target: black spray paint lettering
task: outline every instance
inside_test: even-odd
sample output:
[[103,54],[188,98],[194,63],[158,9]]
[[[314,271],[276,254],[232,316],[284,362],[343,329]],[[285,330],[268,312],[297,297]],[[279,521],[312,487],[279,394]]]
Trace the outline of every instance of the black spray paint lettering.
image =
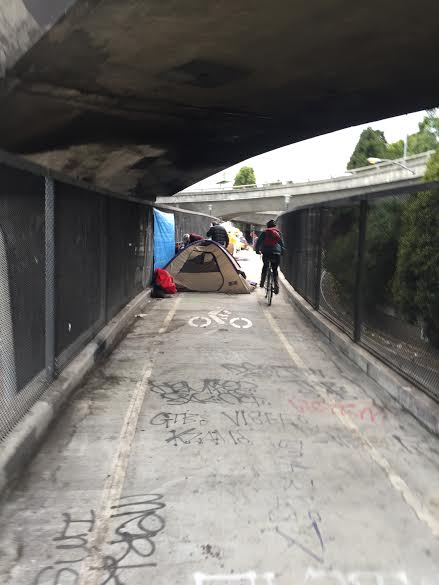
[[226,441],[232,441],[236,445],[253,445],[252,441],[246,437],[243,433],[237,430],[233,431],[229,431],[224,435],[216,429],[203,432],[198,431],[195,427],[181,431],[172,429],[168,431],[170,435],[166,440],[167,443],[172,443],[174,446],[195,444],[202,445],[218,445],[226,443]]
[[147,494],[143,495],[122,497],[119,504],[111,508],[115,511],[111,517],[120,520],[114,531],[116,538],[110,542],[111,554],[104,555],[104,564],[100,568],[106,572],[106,579],[99,585],[125,585],[126,581],[122,581],[120,573],[122,571],[156,566],[156,563],[151,561],[156,549],[154,538],[165,528],[165,520],[163,515],[158,513],[167,505],[163,502],[163,494]]
[[152,425],[159,426],[163,426],[166,428],[180,424],[184,425],[189,424],[197,424],[200,426],[204,426],[209,421],[203,416],[198,414],[194,414],[189,412],[173,413],[169,412],[160,412],[151,418],[150,423]]
[[60,568],[56,568],[52,566],[49,566],[42,569],[37,575],[33,582],[33,585],[77,585],[79,578],[79,573],[75,569],[68,567]]
[[[149,560],[155,552],[155,545],[154,538],[165,528],[165,519],[157,512],[164,508],[163,496],[159,494],[127,496],[121,498],[119,505],[111,507],[115,511],[111,517],[120,520],[114,531],[116,538],[109,543],[112,549],[110,554],[103,555],[103,567],[92,567],[96,570],[104,570],[106,574],[105,579],[98,585],[127,585],[121,578],[119,572],[123,570],[153,566],[157,565]],[[90,509],[90,519],[74,519],[70,513],[63,513],[64,526],[60,536],[53,538],[54,542],[58,543],[55,549],[62,550],[65,555],[69,551],[77,553],[69,559],[65,558],[41,569],[33,580],[32,585],[76,585],[79,581],[79,571],[74,563],[79,563],[89,555],[88,544],[89,535],[95,528],[95,512]],[[67,566],[60,568],[59,564],[74,565],[74,567]]]
[[172,383],[168,382],[161,383],[155,382],[151,382],[150,386],[151,390],[157,394],[170,405],[182,405],[192,403],[208,404],[208,403],[240,405],[241,404],[253,404],[259,407],[265,401],[256,395],[256,384],[246,381],[240,381],[216,379],[204,379],[200,389],[193,388],[185,381],[180,381]]
[[[54,565],[59,565],[63,564],[67,565],[79,563],[85,559],[89,554],[88,545],[88,538],[95,526],[95,511],[89,510],[90,517],[86,519],[74,519],[70,513],[63,513],[64,526],[61,532],[60,536],[54,537],[53,541],[57,543],[56,549],[63,551],[63,558],[55,562]],[[44,568],[38,573],[33,582],[33,585],[76,585],[79,574],[75,568],[69,567],[58,568],[51,565]]]
[[221,414],[225,417],[237,427],[245,426],[258,425],[260,426],[265,425],[281,424],[285,428],[289,422],[287,419],[285,419],[282,413],[277,413],[258,411],[254,411],[236,410],[233,415],[223,411]]
[[81,519],[72,519],[71,513],[63,513],[64,523],[64,528],[60,536],[53,538],[53,541],[58,543],[55,549],[66,551],[76,551],[83,555],[81,556],[74,555],[70,558],[57,561],[56,564],[73,563],[80,562],[86,558],[89,552],[87,547],[88,543],[88,537],[94,528],[95,522],[95,514],[93,510],[90,510],[90,519],[85,520]]

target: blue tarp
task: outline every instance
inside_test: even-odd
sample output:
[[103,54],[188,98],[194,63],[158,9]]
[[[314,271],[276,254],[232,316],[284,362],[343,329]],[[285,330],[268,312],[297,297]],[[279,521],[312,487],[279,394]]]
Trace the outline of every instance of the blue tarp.
[[175,228],[174,213],[167,213],[154,209],[154,269],[159,268],[164,268],[175,255]]

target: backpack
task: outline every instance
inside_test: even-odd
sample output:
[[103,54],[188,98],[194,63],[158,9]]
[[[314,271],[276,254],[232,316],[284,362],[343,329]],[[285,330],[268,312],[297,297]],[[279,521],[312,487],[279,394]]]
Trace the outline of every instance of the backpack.
[[279,231],[277,228],[273,227],[274,228],[267,228],[264,233],[264,239],[263,243],[264,247],[275,247],[281,240],[281,236]]
[[167,271],[163,269],[157,268],[155,271],[154,280],[154,284],[162,289],[165,293],[170,294],[175,294],[177,291],[176,286],[172,277]]

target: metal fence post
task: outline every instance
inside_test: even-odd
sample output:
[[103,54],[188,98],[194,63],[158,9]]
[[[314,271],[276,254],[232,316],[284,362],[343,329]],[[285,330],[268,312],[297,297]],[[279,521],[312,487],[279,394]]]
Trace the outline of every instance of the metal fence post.
[[315,280],[315,287],[314,300],[315,298],[314,308],[318,311],[320,307],[321,279],[322,269],[322,261],[323,239],[323,209],[321,206],[319,209],[318,242],[317,251],[317,262]]
[[361,338],[361,331],[363,319],[363,288],[366,250],[366,235],[367,223],[368,203],[366,199],[362,199],[360,203],[359,232],[358,241],[358,248],[356,270],[354,305],[354,340],[357,344]]
[[46,176],[45,179],[45,363],[46,373],[48,380],[52,380],[55,374],[55,234],[54,230],[55,208],[55,188],[53,179]]
[[100,303],[100,319],[103,324],[107,323],[107,280],[108,258],[108,198],[103,195],[101,205],[100,244]]

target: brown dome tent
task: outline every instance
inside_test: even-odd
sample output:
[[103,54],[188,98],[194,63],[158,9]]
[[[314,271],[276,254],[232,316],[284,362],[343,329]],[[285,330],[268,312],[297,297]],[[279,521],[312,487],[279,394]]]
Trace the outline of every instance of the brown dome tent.
[[209,239],[192,243],[171,260],[165,268],[172,276],[179,290],[183,290],[203,292],[220,292],[232,294],[249,294],[253,288],[246,280],[245,276],[236,260],[219,244]]

